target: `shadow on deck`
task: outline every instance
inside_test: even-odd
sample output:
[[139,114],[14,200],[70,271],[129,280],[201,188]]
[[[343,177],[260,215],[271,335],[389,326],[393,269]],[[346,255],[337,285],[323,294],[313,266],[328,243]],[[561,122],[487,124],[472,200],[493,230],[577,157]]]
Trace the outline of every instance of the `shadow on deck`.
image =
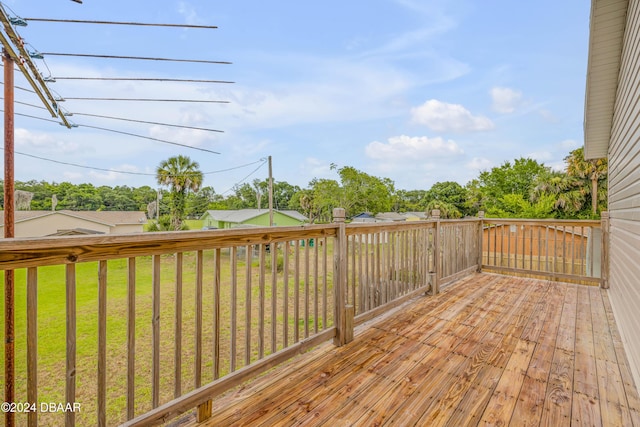
[[[593,287],[489,274],[475,274],[453,283],[435,297],[418,298],[394,312],[358,329],[354,342],[339,348],[325,344],[214,400],[213,418],[200,425],[213,426],[239,425],[264,426],[287,425],[453,425],[571,425],[640,426],[640,403],[612,314],[606,291]],[[193,414],[173,425],[197,425]]]

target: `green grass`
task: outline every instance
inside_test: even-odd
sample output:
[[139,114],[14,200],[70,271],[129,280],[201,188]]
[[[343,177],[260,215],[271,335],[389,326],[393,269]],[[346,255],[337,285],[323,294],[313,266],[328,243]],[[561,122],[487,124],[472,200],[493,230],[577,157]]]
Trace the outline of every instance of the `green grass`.
[[[65,266],[38,268],[38,402],[64,402],[66,340],[65,301]],[[82,404],[82,412],[77,415],[77,425],[93,425],[96,421],[98,316],[98,263],[76,264],[77,348],[76,402]],[[127,259],[108,261],[107,320],[108,423],[115,424],[124,421],[126,407],[127,273]],[[151,382],[152,257],[137,257],[136,265],[136,414],[151,410]],[[175,255],[161,256],[160,324],[161,334],[161,403],[173,399],[174,380],[175,316]],[[246,269],[243,256],[237,263],[236,329],[237,345],[236,368],[243,367],[246,353],[254,361],[258,354],[259,269],[253,257],[251,272],[251,319],[249,323],[251,347],[245,348],[247,295],[246,290]],[[186,252],[183,263],[183,286],[182,393],[192,390],[194,385],[195,313],[195,254]],[[26,400],[26,270],[16,270],[16,316],[15,320],[16,342],[16,395],[20,401]],[[213,276],[213,251],[204,251],[203,301],[203,385],[213,380]],[[221,376],[230,369],[231,270],[228,250],[222,250],[220,314],[221,322]],[[277,349],[283,348],[282,302],[287,298],[289,309],[287,331],[292,344],[296,322],[293,315],[294,297],[293,258],[291,254],[288,295],[284,295],[283,272],[279,269],[276,287],[277,312],[275,321],[277,326]],[[271,273],[267,270],[264,290],[265,300],[265,355],[270,353],[271,310],[272,292]],[[301,255],[299,292],[300,316],[304,316],[304,259]],[[63,422],[63,414],[39,414],[41,425],[57,425]],[[313,314],[313,279],[309,283],[311,318]],[[304,337],[304,319],[297,320],[300,339]],[[327,324],[332,325],[332,299],[330,295]],[[26,416],[18,415],[18,424],[26,423]],[[328,279],[331,288],[332,267],[328,266]],[[4,347],[2,343],[0,362],[4,364]],[[313,334],[313,319],[309,319],[309,329]],[[4,277],[0,289],[4,291]]]

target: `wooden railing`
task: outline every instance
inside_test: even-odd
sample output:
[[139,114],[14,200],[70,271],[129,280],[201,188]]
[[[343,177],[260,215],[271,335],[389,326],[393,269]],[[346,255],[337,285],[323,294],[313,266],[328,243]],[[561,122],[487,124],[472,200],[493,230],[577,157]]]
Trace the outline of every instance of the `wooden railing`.
[[[442,286],[481,267],[490,271],[542,273],[559,279],[574,278],[596,280],[594,232],[599,222],[551,222],[478,219],[440,220],[436,213],[432,221],[365,224],[344,224],[344,210],[337,209],[334,224],[306,226],[60,238],[16,239],[0,241],[0,269],[16,272],[16,394],[21,401],[36,403],[36,412],[16,415],[19,425],[145,425],[161,423],[196,407],[198,420],[210,416],[213,397],[315,345],[332,339],[340,346],[353,339],[354,326],[376,316],[419,294],[437,293]],[[39,404],[78,404],[67,411],[43,411]],[[585,243],[570,243],[569,236],[587,235]],[[541,239],[553,230],[567,238]],[[514,224],[516,237],[509,237]]]
[[482,270],[507,274],[520,274],[548,278],[552,280],[570,281],[588,284],[603,284],[603,269],[607,264],[603,241],[606,242],[601,221],[496,219],[483,219],[483,227]]

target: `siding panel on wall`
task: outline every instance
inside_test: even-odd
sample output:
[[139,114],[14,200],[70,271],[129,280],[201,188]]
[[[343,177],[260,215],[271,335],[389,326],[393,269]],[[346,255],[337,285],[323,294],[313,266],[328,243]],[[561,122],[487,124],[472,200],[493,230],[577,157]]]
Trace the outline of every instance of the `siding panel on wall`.
[[640,386],[640,341],[636,338],[640,327],[640,317],[637,312],[640,305],[640,231],[640,31],[640,0],[632,0],[629,4],[626,33],[625,35],[609,152],[609,208],[611,219],[610,264],[610,297],[615,316],[622,336],[636,384]]

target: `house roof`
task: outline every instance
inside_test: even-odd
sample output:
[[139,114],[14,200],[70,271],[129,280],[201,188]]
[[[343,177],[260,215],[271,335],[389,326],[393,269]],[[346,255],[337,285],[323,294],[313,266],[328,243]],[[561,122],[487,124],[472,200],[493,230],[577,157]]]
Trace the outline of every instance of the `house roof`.
[[[269,212],[268,210],[262,209],[242,209],[240,210],[207,210],[201,218],[202,219],[208,214],[213,220],[233,223],[241,223],[257,217]],[[300,221],[306,221],[309,219],[295,210],[274,210],[274,213],[279,213]]]
[[627,13],[629,0],[592,0],[591,9],[589,48],[585,98],[584,134],[585,138],[585,158],[589,159],[607,157],[617,91]]
[[[81,211],[62,210],[58,211],[14,211],[15,223],[27,221],[37,218],[49,216],[60,215],[73,217],[110,226],[123,225],[141,224],[146,222],[146,214],[141,211]],[[4,227],[4,211],[0,211],[0,227]]]
[[406,221],[407,217],[402,214],[394,212],[383,212],[376,215],[375,214],[375,218],[382,220],[389,221]]

